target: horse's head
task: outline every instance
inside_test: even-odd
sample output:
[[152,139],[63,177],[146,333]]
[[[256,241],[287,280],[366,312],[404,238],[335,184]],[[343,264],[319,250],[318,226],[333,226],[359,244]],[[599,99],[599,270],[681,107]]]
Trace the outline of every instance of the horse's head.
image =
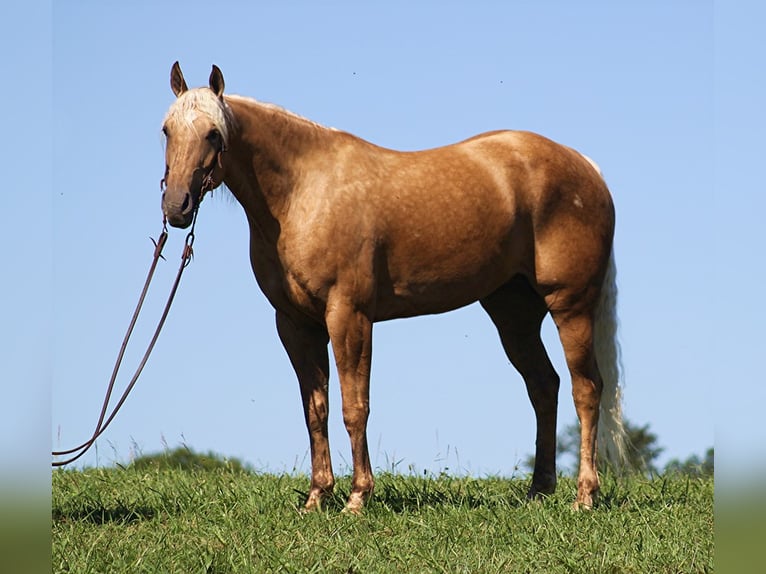
[[162,209],[167,221],[174,227],[187,228],[191,223],[195,213],[206,192],[218,187],[224,181],[223,157],[226,150],[233,121],[231,112],[223,97],[224,81],[220,69],[213,64],[208,87],[188,89],[177,61],[171,69],[171,87],[177,98],[167,112],[162,129],[166,139],[166,166],[163,181]]

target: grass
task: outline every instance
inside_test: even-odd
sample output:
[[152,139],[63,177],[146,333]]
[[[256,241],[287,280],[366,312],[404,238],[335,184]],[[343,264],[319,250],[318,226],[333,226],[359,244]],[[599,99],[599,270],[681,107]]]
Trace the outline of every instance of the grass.
[[527,482],[520,479],[407,476],[381,473],[377,477],[375,495],[361,517],[339,513],[350,487],[348,478],[339,479],[335,495],[321,512],[306,514],[299,512],[309,482],[305,476],[259,474],[222,469],[195,471],[126,468],[54,472],[52,478],[52,572],[95,573],[116,572],[177,573],[317,572],[350,573],[391,572],[517,572],[684,573],[713,571],[713,479],[696,479],[678,475],[658,478],[605,479],[600,503],[592,512],[572,511],[576,481],[562,477],[556,494],[536,503],[525,501]]

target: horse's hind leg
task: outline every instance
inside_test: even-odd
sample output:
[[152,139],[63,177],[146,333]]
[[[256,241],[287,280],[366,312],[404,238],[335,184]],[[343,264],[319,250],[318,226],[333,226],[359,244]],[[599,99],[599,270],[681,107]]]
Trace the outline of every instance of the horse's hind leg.
[[596,302],[593,297],[585,296],[582,292],[571,297],[560,291],[549,296],[552,317],[557,327],[572,381],[572,392],[576,410],[580,423],[581,436],[580,451],[580,463],[578,477],[578,488],[575,507],[592,508],[594,498],[599,490],[599,480],[596,464],[596,439],[599,414],[599,408],[603,384],[596,362],[593,338],[593,308]]
[[309,432],[312,467],[311,487],[305,507],[307,511],[321,508],[322,499],[333,490],[334,482],[330,455],[328,435],[328,391],[329,363],[327,346],[329,339],[326,329],[322,326],[297,322],[281,312],[277,312],[277,326],[279,335],[299,380],[306,424]]
[[548,310],[543,299],[532,288],[525,278],[519,275],[480,302],[491,318],[497,329],[507,356],[523,378],[536,415],[537,425],[534,473],[528,495],[531,498],[541,494],[551,494],[556,488],[556,428],[559,378],[552,365],[540,337],[541,324]]

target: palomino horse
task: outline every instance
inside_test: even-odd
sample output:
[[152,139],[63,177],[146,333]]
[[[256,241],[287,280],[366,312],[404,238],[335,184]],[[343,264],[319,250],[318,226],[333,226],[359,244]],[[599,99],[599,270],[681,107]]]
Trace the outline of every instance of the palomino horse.
[[350,438],[353,466],[352,488],[345,510],[358,512],[374,489],[367,436],[373,322],[443,312],[479,301],[494,323],[508,358],[523,376],[537,419],[535,463],[529,497],[554,492],[557,408],[559,380],[540,339],[541,321],[550,312],[558,330],[571,376],[574,401],[581,426],[580,463],[576,506],[590,507],[600,485],[596,467],[596,437],[600,419],[608,455],[620,453],[622,434],[615,335],[615,296],[612,249],[615,208],[597,165],[578,152],[531,133],[511,131],[488,132],[454,145],[418,152],[400,152],[378,147],[348,133],[323,127],[278,107],[243,97],[225,95],[222,72],[214,65],[206,88],[188,89],[177,61],[171,70],[171,87],[177,98],[165,116],[166,160],[162,209],[169,224],[183,229],[191,225],[205,193],[224,183],[244,209],[250,227],[250,258],[256,281],[276,311],[276,328],[299,380],[310,443],[312,474],[306,509],[317,509],[334,486],[328,438],[328,344],[330,340],[340,380],[343,419]]

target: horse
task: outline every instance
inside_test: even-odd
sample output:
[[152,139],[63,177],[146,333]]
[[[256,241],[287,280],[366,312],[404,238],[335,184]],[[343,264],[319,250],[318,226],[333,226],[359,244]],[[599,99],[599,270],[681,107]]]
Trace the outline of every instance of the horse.
[[276,330],[298,379],[310,444],[311,476],[305,511],[319,509],[335,485],[328,439],[328,346],[330,342],[340,382],[343,419],[352,451],[352,486],[344,511],[359,513],[375,488],[366,438],[374,322],[450,311],[478,301],[494,323],[508,359],[522,376],[536,416],[535,462],[528,497],[534,498],[553,493],[556,487],[556,427],[559,380],[541,340],[540,327],[549,312],[558,330],[571,380],[573,398],[581,428],[580,458],[575,508],[591,508],[600,486],[596,464],[597,440],[610,459],[620,460],[624,443],[621,416],[613,241],[615,216],[612,198],[597,164],[578,151],[531,132],[505,130],[485,133],[452,145],[407,153],[380,147],[344,131],[327,128],[273,104],[225,93],[222,70],[213,65],[207,86],[189,89],[177,61],[171,68],[170,85],[176,97],[163,119],[166,168],[161,184],[163,215],[171,226],[184,229],[192,225],[204,195],[223,184],[243,207],[250,231],[250,261],[257,284],[276,312]]

